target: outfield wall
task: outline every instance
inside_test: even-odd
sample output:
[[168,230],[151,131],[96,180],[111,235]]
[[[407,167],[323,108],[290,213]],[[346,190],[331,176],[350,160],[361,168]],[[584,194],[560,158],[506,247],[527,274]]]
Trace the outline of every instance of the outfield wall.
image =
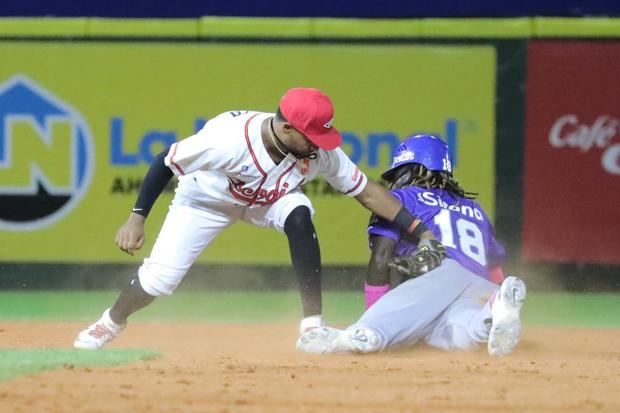
[[[581,263],[607,266],[620,264],[620,215],[616,206],[620,192],[604,190],[618,186],[618,109],[613,103],[618,91],[611,74],[619,72],[620,19],[568,19],[564,18],[371,20],[358,19],[254,19],[206,17],[198,19],[143,20],[88,18],[64,19],[0,19],[0,113],[4,119],[0,139],[0,261],[7,263],[136,263],[136,259],[117,252],[110,239],[126,216],[151,158],[165,145],[189,135],[217,113],[235,109],[273,110],[285,88],[307,84],[327,90],[336,104],[336,125],[345,134],[344,150],[375,180],[389,163],[389,153],[398,142],[413,132],[426,131],[442,135],[453,147],[457,176],[466,189],[479,192],[482,205],[495,217],[498,236],[508,244],[514,262]],[[326,265],[364,265],[368,257],[364,229],[368,214],[351,200],[333,194],[324,182],[305,188],[317,208],[316,223]],[[221,236],[200,261],[217,264],[288,265],[288,249],[281,235],[240,225]],[[148,252],[172,194],[165,193],[149,219],[150,242],[141,256]],[[567,114],[577,117],[560,128],[560,144],[548,138],[555,122]],[[590,230],[585,234],[557,235],[573,221]],[[591,173],[566,176],[578,164]],[[595,141],[585,151],[579,139]],[[578,67],[596,57],[596,64]],[[583,74],[577,82],[571,69]],[[577,194],[572,188],[590,188]],[[552,60],[558,54],[568,61]],[[611,73],[599,75],[602,67]],[[574,149],[550,150],[559,146]]]

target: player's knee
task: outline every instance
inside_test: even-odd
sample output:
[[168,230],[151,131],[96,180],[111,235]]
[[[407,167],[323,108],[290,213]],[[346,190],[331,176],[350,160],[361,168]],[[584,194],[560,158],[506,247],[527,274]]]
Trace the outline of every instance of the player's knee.
[[155,297],[171,295],[177,287],[185,274],[185,272],[180,271],[172,272],[169,268],[165,270],[156,265],[143,264],[138,271],[139,282],[142,289],[148,294]]
[[300,234],[309,233],[314,233],[314,227],[312,222],[310,209],[307,206],[301,205],[293,209],[286,219],[284,226],[284,230],[288,237],[293,236]]

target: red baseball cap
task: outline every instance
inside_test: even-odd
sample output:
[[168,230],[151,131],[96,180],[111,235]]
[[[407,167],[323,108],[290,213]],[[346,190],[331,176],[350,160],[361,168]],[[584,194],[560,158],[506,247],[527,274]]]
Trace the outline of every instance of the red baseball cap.
[[342,137],[338,131],[332,125],[334,114],[334,108],[330,98],[319,90],[314,88],[300,88],[289,89],[281,99],[279,107],[281,112],[288,122],[292,124],[292,126],[303,134],[320,149],[331,150],[339,146],[342,142]]

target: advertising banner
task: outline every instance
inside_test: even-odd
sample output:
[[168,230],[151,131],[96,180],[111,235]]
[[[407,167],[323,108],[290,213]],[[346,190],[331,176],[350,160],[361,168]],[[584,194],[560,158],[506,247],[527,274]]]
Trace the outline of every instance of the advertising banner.
[[[336,107],[335,125],[344,135],[343,149],[374,180],[390,165],[390,154],[400,141],[415,132],[439,133],[453,146],[457,177],[467,190],[481,193],[480,201],[493,216],[495,131],[495,49],[485,46],[242,44],[151,42],[18,42],[0,41],[0,261],[79,262],[135,262],[148,255],[175,189],[173,185],[160,197],[147,221],[147,243],[135,258],[121,253],[113,243],[116,230],[125,221],[135,201],[141,180],[154,156],[175,141],[191,135],[209,119],[224,111],[245,109],[274,112],[283,93],[292,86],[318,87],[330,95]],[[313,181],[304,187],[316,210],[315,221],[325,263],[359,264],[367,262],[366,225],[370,214],[354,200],[335,193],[325,181]],[[240,223],[221,234],[201,257],[204,262],[261,264],[289,263],[289,254],[285,236],[274,231],[257,229]]]
[[618,72],[620,74],[620,42],[540,42],[531,42],[528,52],[526,149],[525,156],[523,253],[526,259],[556,262],[620,263],[620,117]]

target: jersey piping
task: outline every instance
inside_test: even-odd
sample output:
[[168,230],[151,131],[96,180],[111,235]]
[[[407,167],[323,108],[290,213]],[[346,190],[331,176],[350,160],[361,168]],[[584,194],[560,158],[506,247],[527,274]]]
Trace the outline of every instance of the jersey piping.
[[177,147],[179,143],[178,142],[173,145],[174,146],[173,151],[170,157],[170,164],[174,166],[180,174],[181,175],[185,175],[185,173],[181,167],[174,161],[174,157],[176,153],[177,149]]

